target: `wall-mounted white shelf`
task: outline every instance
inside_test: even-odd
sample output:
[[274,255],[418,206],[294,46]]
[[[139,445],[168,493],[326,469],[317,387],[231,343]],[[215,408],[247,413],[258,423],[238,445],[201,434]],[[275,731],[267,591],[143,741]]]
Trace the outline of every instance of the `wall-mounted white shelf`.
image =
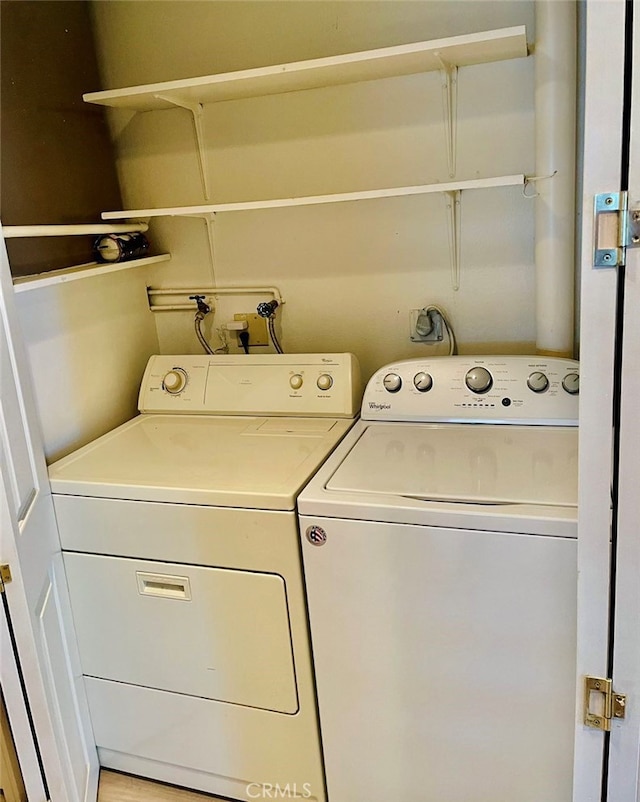
[[130,217],[141,217],[146,218],[162,216],[204,216],[221,212],[234,212],[358,201],[405,196],[430,194],[511,186],[524,186],[525,178],[523,174],[512,175],[435,184],[388,188],[345,193],[231,203],[221,203],[205,205],[103,212],[102,218],[112,220]]
[[203,104],[285,93],[435,71],[439,70],[443,74],[447,91],[448,102],[445,118],[450,176],[455,175],[456,74],[459,67],[524,57],[528,55],[525,26],[508,28],[284,64],[84,94],[83,98],[87,102],[141,112],[179,107],[188,110],[192,115],[198,151],[200,173],[205,201],[210,199],[203,120]]
[[148,231],[148,224],[141,222],[134,222],[126,224],[76,224],[8,226],[2,226],[2,234],[5,239],[12,238],[24,238],[70,236],[133,233],[140,233]]
[[444,64],[455,67],[526,57],[528,53],[524,25],[509,28],[446,38],[336,56],[252,69],[84,94],[84,101],[108,106],[143,111],[201,104],[332,86],[438,70],[442,69]]
[[449,171],[451,178],[455,175],[455,139],[457,71],[459,67],[527,57],[528,53],[525,26],[502,29],[291,63],[84,94],[84,101],[139,112],[180,107],[189,111],[193,117],[205,203],[201,205],[104,212],[101,217],[105,220],[167,216],[195,216],[205,219],[210,250],[212,281],[215,285],[213,221],[216,213],[294,207],[439,193],[445,196],[449,213],[450,245],[453,287],[457,289],[459,278],[460,201],[462,191],[495,187],[524,186],[525,175],[515,175],[414,186],[397,187],[333,194],[210,204],[203,125],[203,104],[370,81],[434,71],[440,71],[446,92],[445,117]]
[[107,263],[93,262],[31,276],[14,278],[14,292],[19,293],[86,278],[115,272],[170,260],[170,254],[164,254],[121,262]]

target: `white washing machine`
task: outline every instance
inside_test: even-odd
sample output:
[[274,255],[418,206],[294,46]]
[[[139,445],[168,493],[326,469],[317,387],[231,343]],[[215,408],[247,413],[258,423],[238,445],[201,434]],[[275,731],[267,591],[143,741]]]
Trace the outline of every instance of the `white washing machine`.
[[398,362],[379,370],[367,385],[360,420],[298,498],[303,554],[329,802],[389,802],[571,802],[575,683],[578,415],[578,362],[534,357],[460,357]]
[[357,363],[352,355],[156,356],[150,360],[141,386],[139,416],[49,467],[82,668],[101,765],[241,800],[254,799],[270,789],[285,789],[290,798],[325,799],[325,794],[295,505],[299,490],[352,426],[360,401]]

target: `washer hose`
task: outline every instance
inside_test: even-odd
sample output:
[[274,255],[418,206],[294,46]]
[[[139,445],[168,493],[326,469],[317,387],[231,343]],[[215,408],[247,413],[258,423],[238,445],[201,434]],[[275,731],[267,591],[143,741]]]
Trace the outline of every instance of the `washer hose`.
[[213,355],[214,351],[213,350],[206,340],[202,332],[201,327],[202,322],[211,309],[204,301],[205,296],[201,295],[188,296],[190,300],[195,300],[197,305],[197,311],[194,320],[194,325],[196,336],[206,353]]
[[201,330],[201,324],[204,319],[205,314],[199,311],[195,315],[194,324],[195,332],[197,337],[199,341],[206,353],[211,354],[215,353],[206,340]]
[[277,353],[282,354],[283,350],[280,344],[275,331],[275,316],[268,317],[268,330],[274,346]]

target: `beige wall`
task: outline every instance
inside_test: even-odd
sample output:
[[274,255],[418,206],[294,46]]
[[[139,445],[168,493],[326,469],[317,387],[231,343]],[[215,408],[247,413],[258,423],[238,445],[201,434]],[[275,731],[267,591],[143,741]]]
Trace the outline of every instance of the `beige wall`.
[[[281,316],[282,343],[287,351],[355,351],[367,375],[388,360],[434,353],[431,347],[409,341],[409,311],[433,302],[447,308],[464,352],[530,351],[534,340],[533,205],[517,187],[462,194],[461,290],[452,291],[445,200],[439,195],[313,207],[218,215],[215,226],[215,275],[219,284],[276,284],[287,301]],[[434,73],[362,84],[210,105],[205,108],[208,165],[214,200],[226,201],[336,192],[448,180],[440,78]],[[110,88],[259,66],[526,23],[529,41],[533,40],[533,3],[473,0],[361,2],[285,2],[121,0],[93,3],[97,50],[105,87]],[[533,172],[533,62],[531,58],[461,69],[459,79],[457,179]],[[127,208],[203,203],[191,120],[187,111],[173,110],[133,115],[122,111],[112,115],[122,190]],[[204,222],[192,219],[164,218],[154,222],[151,234],[159,248],[171,250],[173,260],[150,273],[153,285],[175,286],[212,283]],[[198,352],[190,312],[155,315],[162,352]],[[257,298],[221,302],[209,329],[232,317],[233,311],[250,311]]]
[[96,26],[96,44],[104,86],[108,88],[182,78],[319,57],[522,24],[526,24],[533,40],[533,0],[337,0],[135,0],[96,0],[92,4]]
[[62,284],[17,294],[16,299],[30,363],[47,459],[53,461],[132,417],[136,413],[139,383],[148,357],[159,349],[154,323],[146,302],[145,272],[142,268]]
[[[2,223],[15,225],[96,222],[106,204],[121,203],[109,134],[101,109],[82,103],[82,92],[97,88],[98,73],[91,35],[91,24],[86,2],[2,2]],[[139,269],[18,293],[16,298],[29,357],[47,457],[54,460],[135,414],[137,388],[148,356],[158,350],[156,328],[146,301],[145,273]],[[91,261],[93,237],[50,237],[7,241],[13,275],[27,274]]]

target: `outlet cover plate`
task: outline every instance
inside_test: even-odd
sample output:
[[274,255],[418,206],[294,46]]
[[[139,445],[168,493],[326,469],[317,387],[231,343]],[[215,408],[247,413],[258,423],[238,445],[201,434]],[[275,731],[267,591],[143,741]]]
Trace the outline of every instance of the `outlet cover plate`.
[[267,324],[267,320],[256,313],[236,313],[233,320],[246,320],[248,325],[249,341],[249,347],[256,346],[265,346],[269,345],[269,338]]

